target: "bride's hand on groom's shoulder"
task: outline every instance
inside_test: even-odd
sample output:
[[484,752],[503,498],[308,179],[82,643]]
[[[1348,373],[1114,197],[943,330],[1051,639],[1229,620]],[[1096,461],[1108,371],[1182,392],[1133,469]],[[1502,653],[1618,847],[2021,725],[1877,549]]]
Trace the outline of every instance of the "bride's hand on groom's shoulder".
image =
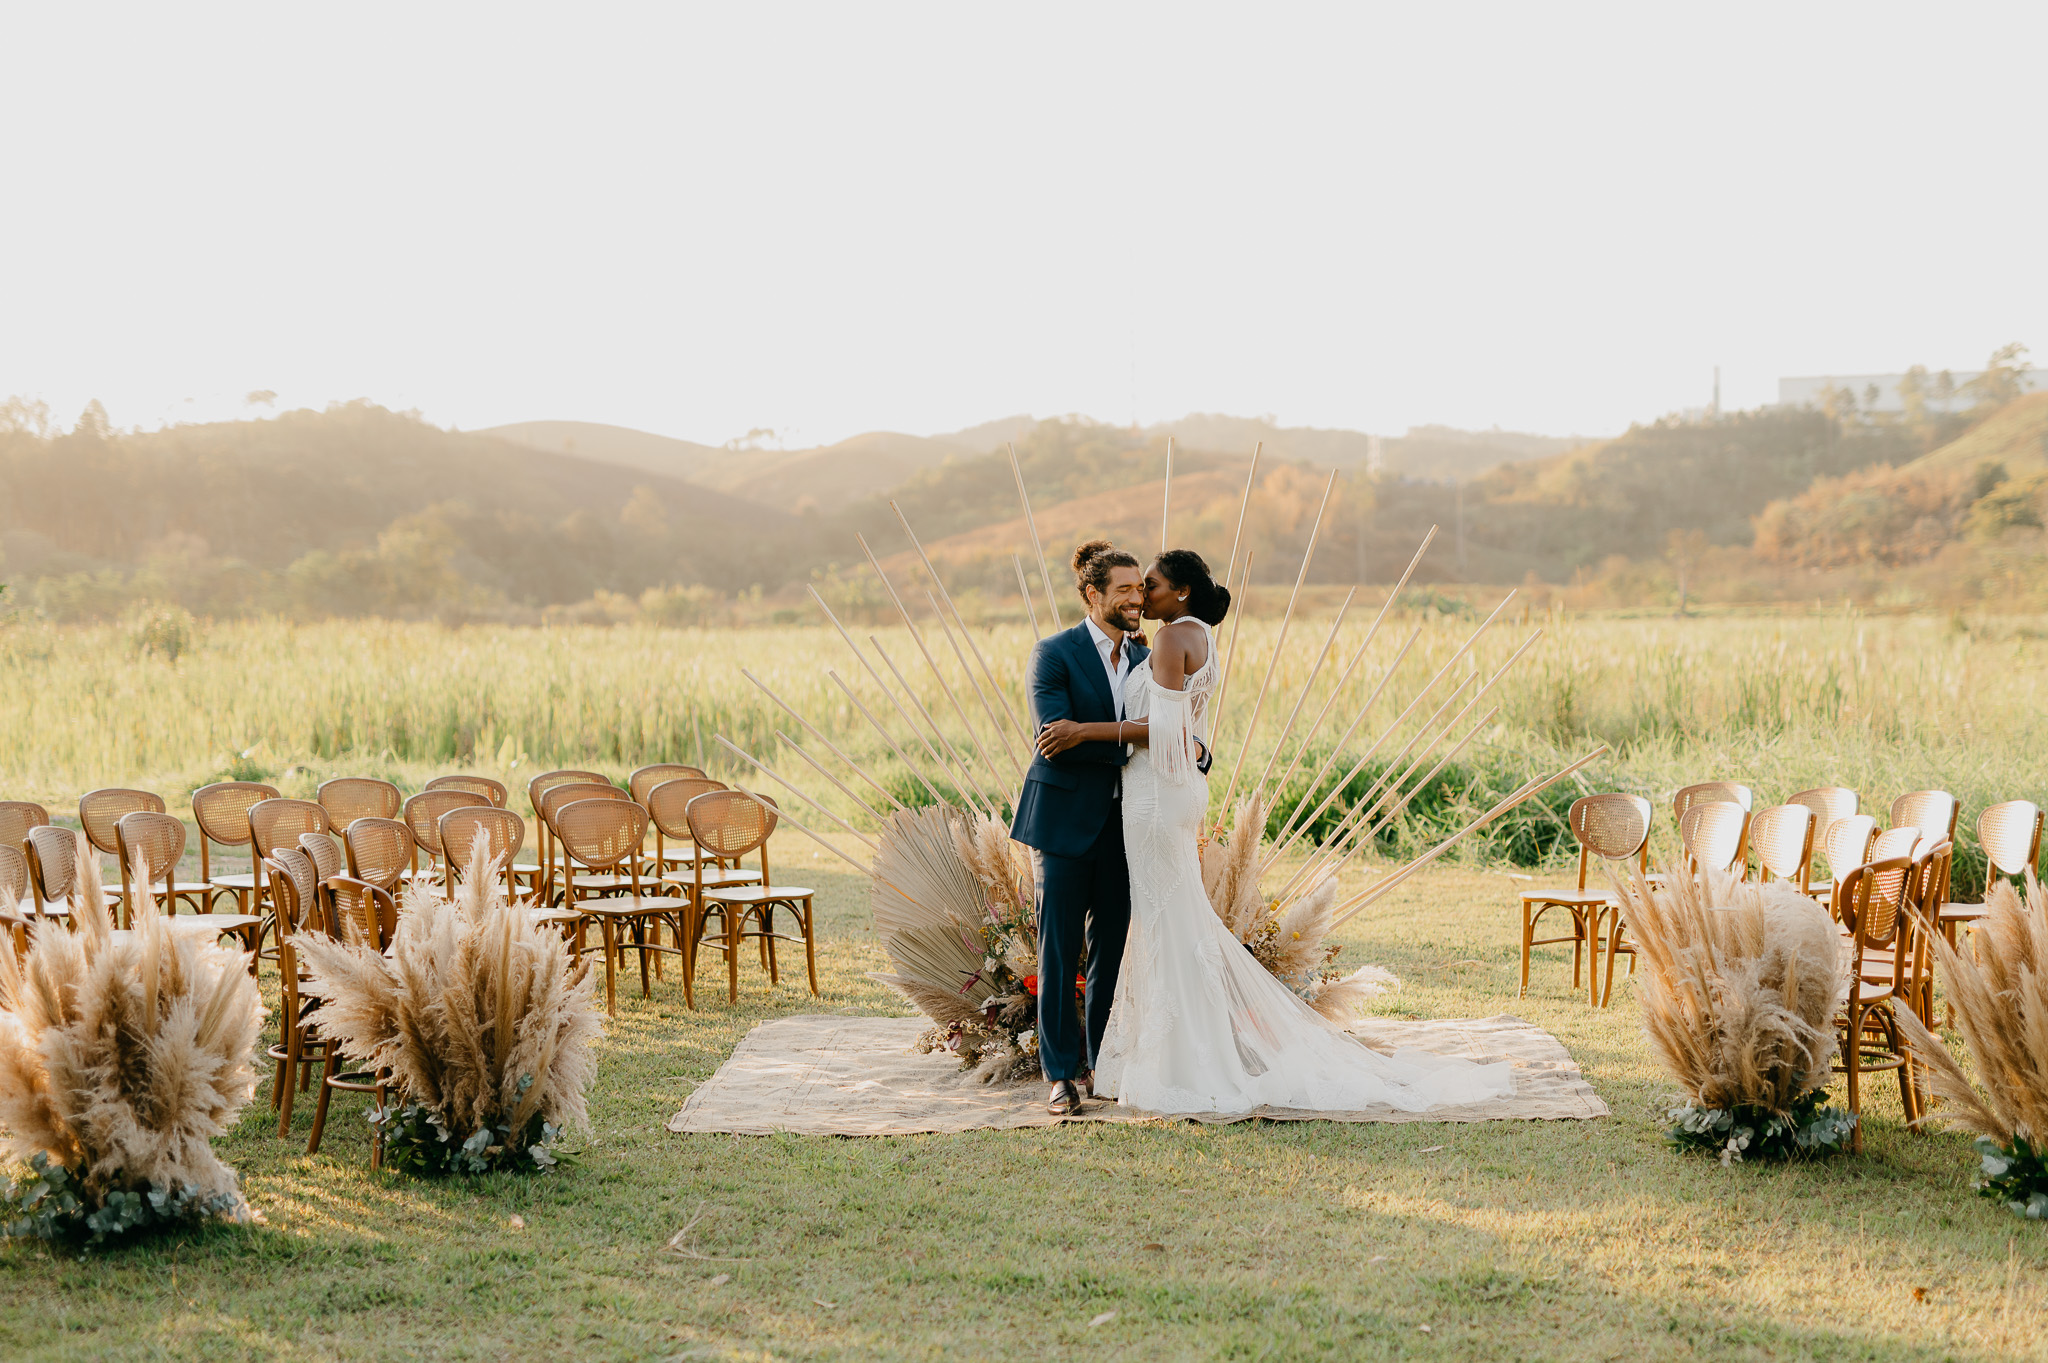
[[1080,735],[1080,725],[1072,721],[1062,719],[1049,721],[1042,726],[1037,736],[1036,745],[1040,754],[1049,760],[1072,748],[1082,741]]

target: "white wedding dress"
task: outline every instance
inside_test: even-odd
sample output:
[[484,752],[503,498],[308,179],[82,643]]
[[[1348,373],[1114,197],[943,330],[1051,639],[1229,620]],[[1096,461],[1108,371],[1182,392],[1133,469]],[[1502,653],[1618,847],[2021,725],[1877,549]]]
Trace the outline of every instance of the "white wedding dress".
[[1410,1049],[1381,1056],[1319,1014],[1256,961],[1212,910],[1202,883],[1197,843],[1208,805],[1207,781],[1195,767],[1189,735],[1207,739],[1206,708],[1219,674],[1213,631],[1207,660],[1178,693],[1157,686],[1147,665],[1133,670],[1125,689],[1127,717],[1150,720],[1149,746],[1139,746],[1125,769],[1120,801],[1131,884],[1131,924],[1113,1005],[1095,1072],[1095,1090],[1127,1106],[1164,1114],[1242,1114],[1261,1108],[1335,1112],[1386,1106],[1408,1111],[1479,1102],[1513,1092],[1508,1063],[1485,1065]]

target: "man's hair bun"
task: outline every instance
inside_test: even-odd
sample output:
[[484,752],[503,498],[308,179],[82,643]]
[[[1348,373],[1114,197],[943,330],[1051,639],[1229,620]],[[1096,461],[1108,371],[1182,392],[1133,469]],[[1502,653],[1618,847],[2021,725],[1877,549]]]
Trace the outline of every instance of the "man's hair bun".
[[1099,593],[1106,592],[1111,570],[1120,566],[1138,568],[1139,562],[1132,554],[1116,548],[1106,539],[1096,539],[1083,543],[1075,549],[1071,561],[1078,593],[1085,606],[1088,602],[1088,591],[1091,587]]

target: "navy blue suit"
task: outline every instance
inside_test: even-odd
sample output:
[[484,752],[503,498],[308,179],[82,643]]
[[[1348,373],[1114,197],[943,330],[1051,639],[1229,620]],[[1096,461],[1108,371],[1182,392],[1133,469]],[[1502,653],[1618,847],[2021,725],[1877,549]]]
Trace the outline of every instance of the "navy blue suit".
[[[1018,799],[1011,837],[1039,851],[1038,920],[1040,942],[1038,1010],[1041,1064],[1050,1080],[1075,1079],[1085,1063],[1091,1070],[1109,1017],[1130,920],[1130,892],[1118,792],[1127,750],[1121,743],[1082,742],[1051,760],[1035,754]],[[1115,699],[1092,632],[1085,621],[1038,643],[1029,673],[1034,729],[1061,718],[1083,723],[1116,721]],[[1076,1007],[1073,980],[1085,968],[1085,1029]],[[1142,644],[1124,644],[1132,670],[1143,665],[1150,653]]]

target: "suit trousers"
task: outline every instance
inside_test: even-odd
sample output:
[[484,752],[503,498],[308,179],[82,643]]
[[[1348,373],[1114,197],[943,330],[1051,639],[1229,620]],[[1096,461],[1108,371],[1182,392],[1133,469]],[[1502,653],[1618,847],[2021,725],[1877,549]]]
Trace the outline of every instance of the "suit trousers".
[[[1041,852],[1035,857],[1038,870],[1039,979],[1038,1010],[1041,1065],[1048,1080],[1076,1079],[1084,1064],[1092,1071],[1110,1014],[1130,923],[1130,889],[1120,804],[1113,804],[1095,843],[1084,856],[1068,858]],[[1074,980],[1085,969],[1085,1007],[1077,1007]]]

